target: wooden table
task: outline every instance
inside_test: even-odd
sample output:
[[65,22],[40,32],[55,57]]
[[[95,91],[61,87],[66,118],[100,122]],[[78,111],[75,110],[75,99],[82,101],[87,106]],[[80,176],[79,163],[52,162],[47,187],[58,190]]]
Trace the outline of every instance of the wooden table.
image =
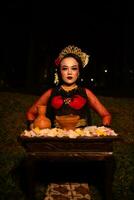
[[113,146],[113,142],[117,140],[119,138],[116,136],[94,137],[81,137],[73,139],[66,137],[61,138],[51,137],[35,137],[31,138],[24,136],[20,136],[18,139],[21,144],[25,149],[27,154],[27,158],[26,162],[27,168],[27,178],[28,195],[28,199],[34,199],[34,190],[35,184],[34,177],[35,171],[36,169],[34,168],[39,160],[43,160],[47,162],[49,161],[50,163],[54,164],[54,162],[60,161],[71,162],[72,160],[77,162],[77,161],[84,164],[88,162],[93,162],[95,161],[98,166],[98,171],[100,170],[99,167],[99,162],[103,162],[103,172],[98,172],[101,174],[103,173],[101,187],[103,184],[103,190],[102,195],[103,193],[103,199],[108,200],[112,200],[112,186],[114,171],[114,165],[115,167],[114,159]]

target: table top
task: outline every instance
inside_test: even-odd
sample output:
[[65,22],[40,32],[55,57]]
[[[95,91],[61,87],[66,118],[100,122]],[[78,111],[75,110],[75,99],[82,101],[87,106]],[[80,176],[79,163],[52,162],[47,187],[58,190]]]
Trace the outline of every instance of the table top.
[[117,140],[119,140],[120,136],[119,135],[117,136],[94,136],[88,137],[84,136],[84,137],[81,136],[76,138],[62,137],[61,138],[57,137],[43,137],[45,136],[37,137],[28,137],[23,135],[19,135],[18,137],[18,141],[23,142],[41,142],[39,143],[43,142],[52,141],[54,142],[59,141],[63,142],[61,141],[70,142],[68,141],[78,142],[86,142],[95,141],[93,142],[97,141],[95,142],[100,141],[102,141],[106,142],[107,141],[112,141],[110,142]]
[[119,136],[108,136],[102,137],[104,136],[98,137],[78,137],[74,139],[75,138],[61,137],[63,138],[53,137],[29,137],[19,135],[18,140],[28,153],[34,153],[38,154],[38,153],[46,155],[47,154],[48,155],[53,152],[53,154],[59,154],[59,153],[63,155],[71,154],[71,156],[73,152],[73,154],[80,153],[78,154],[90,152],[90,154],[95,154],[92,152],[99,152],[102,154],[103,151],[104,153],[104,154],[113,152],[113,142],[118,140],[119,138]]

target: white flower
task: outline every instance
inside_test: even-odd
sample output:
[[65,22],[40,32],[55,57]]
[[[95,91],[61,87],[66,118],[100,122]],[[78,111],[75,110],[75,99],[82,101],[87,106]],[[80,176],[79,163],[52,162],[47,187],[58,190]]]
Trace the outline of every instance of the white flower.
[[84,67],[88,64],[89,60],[89,58],[90,56],[86,54],[84,63],[83,67]]

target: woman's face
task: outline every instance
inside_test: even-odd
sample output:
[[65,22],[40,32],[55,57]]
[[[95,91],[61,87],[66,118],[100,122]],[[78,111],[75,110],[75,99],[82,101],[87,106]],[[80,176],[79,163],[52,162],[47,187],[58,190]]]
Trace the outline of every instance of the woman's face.
[[75,58],[71,57],[66,57],[68,58],[65,58],[61,61],[60,66],[60,70],[62,79],[64,82],[65,83],[69,85],[71,85],[75,83],[79,75],[79,65],[77,61],[76,62]]

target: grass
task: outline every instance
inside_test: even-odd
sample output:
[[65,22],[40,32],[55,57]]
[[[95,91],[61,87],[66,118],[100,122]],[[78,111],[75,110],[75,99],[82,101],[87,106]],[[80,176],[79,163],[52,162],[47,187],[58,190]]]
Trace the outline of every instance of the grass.
[[[26,200],[25,194],[21,186],[20,182],[20,178],[19,169],[23,160],[26,155],[25,151],[20,145],[17,140],[18,135],[26,128],[26,123],[25,114],[30,105],[36,100],[38,96],[18,93],[6,92],[0,92],[0,150],[0,200]],[[130,98],[108,97],[99,96],[100,99],[109,110],[112,114],[113,118],[112,124],[112,128],[118,133],[122,136],[123,140],[119,142],[115,142],[114,147],[114,152],[116,163],[116,169],[114,177],[113,188],[113,192],[114,200],[120,199],[123,200],[130,200],[134,199],[134,135],[134,98]],[[93,124],[99,124],[101,123],[99,118],[96,114],[92,112]],[[40,194],[37,195],[37,199],[40,200],[43,195],[44,191],[42,187],[40,190]],[[95,199],[98,199],[97,194]]]

